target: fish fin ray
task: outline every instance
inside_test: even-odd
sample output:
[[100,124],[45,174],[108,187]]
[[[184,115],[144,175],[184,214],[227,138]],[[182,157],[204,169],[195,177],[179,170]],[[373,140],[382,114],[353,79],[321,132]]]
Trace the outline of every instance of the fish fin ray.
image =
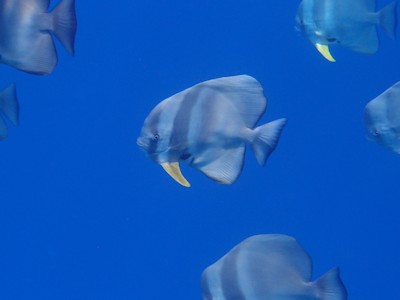
[[236,76],[224,77],[206,81],[199,84],[198,87],[207,87],[212,89],[225,95],[227,100],[231,102],[237,110],[243,119],[247,127],[252,128],[257,122],[266,109],[266,99],[263,93],[263,89],[260,83],[253,77],[246,75],[238,75]]
[[28,73],[43,75],[51,73],[56,65],[58,60],[57,58],[57,54],[53,40],[50,34],[46,32],[39,32],[37,38],[30,48],[29,55],[22,57],[20,62],[14,67]]
[[326,300],[343,300],[347,299],[347,292],[345,287],[343,283],[340,278],[339,268],[334,268],[329,271],[322,276],[316,281],[314,283],[318,289],[319,299]]
[[[281,234],[261,234],[246,239],[246,242],[251,244],[253,249],[257,249],[261,253],[267,254],[272,251],[280,254],[284,259],[280,261],[278,266],[281,270],[282,280],[287,274],[282,270],[288,270],[295,269],[305,281],[309,281],[311,277],[312,263],[310,256],[293,237]],[[246,248],[250,248],[247,244]]]
[[16,95],[16,89],[15,84],[10,85],[0,92],[0,110],[11,122],[14,126],[18,126],[19,122],[19,106],[18,101]]
[[[245,146],[244,144],[238,147],[227,149],[221,149],[221,154],[210,162],[207,158],[208,155],[207,152],[202,154],[200,158],[196,158],[192,165],[194,167],[198,169],[207,176],[218,183],[223,184],[232,184],[239,176],[243,168],[244,157],[245,151]],[[208,151],[216,151],[215,149]]]
[[282,131],[287,121],[286,119],[279,119],[266,124],[265,124],[254,129],[255,138],[253,143],[251,144],[254,153],[259,164],[263,166],[271,153],[273,152],[277,145]]
[[55,35],[60,41],[68,52],[72,55],[74,55],[75,49],[74,45],[77,26],[76,14],[75,9],[75,0],[63,0],[53,9],[51,13],[53,17],[53,31]]
[[396,37],[397,19],[397,0],[396,0],[386,6],[380,11],[379,12],[380,25],[389,36],[394,39]]

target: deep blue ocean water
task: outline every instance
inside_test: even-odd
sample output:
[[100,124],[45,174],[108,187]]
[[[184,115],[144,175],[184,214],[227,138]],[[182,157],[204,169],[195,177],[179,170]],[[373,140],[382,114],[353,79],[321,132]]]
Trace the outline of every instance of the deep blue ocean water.
[[[328,63],[311,45],[294,30],[294,19],[299,1],[224,0],[218,1],[140,1],[122,0],[117,2],[103,1],[77,1],[78,28],[75,57],[71,58],[57,41],[59,63],[53,74],[46,76],[29,75],[2,64],[0,87],[15,81],[21,107],[20,128],[10,128],[9,138],[0,144],[0,300],[23,300],[201,299],[200,276],[204,268],[213,263],[244,238],[261,233],[282,233],[294,236],[313,258],[315,279],[337,265],[351,300],[400,299],[400,289],[399,156],[365,139],[363,112],[365,104],[400,79],[400,43],[389,38],[380,30],[380,51],[372,56],[358,54],[342,48],[331,48],[337,63]],[[239,74],[249,74],[262,82],[269,106],[260,124],[286,116],[288,121],[278,146],[264,168],[258,166],[252,152],[248,150],[244,169],[238,181],[230,186],[219,186],[194,169],[183,166],[182,171],[192,184],[190,189],[179,186],[158,166],[147,158],[135,144],[146,116],[157,103],[173,94],[204,80]],[[379,9],[390,1],[378,1]]]

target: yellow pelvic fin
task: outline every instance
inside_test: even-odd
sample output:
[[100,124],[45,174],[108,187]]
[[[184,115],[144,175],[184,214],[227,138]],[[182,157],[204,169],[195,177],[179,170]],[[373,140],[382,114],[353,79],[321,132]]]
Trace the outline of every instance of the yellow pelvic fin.
[[329,48],[327,45],[322,45],[317,43],[315,45],[317,49],[327,60],[331,62],[335,62],[335,60],[330,53]]
[[161,165],[166,172],[177,182],[182,185],[186,187],[190,187],[191,186],[190,184],[185,178],[182,174],[180,170],[179,163],[177,162],[173,162],[175,163],[162,163]]

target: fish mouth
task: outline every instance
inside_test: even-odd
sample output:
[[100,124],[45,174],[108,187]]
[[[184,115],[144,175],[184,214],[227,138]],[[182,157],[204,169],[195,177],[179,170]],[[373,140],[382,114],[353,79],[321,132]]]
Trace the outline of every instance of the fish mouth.
[[138,139],[137,137],[136,143],[139,147],[144,149],[148,147],[148,143],[147,145],[140,137]]
[[[147,140],[140,137],[138,137],[136,141],[136,144],[141,148],[147,151],[150,146],[150,144],[144,140]],[[170,151],[177,151],[175,150],[179,149],[179,145],[169,145],[168,148],[155,151],[150,152],[153,154],[159,154]]]
[[163,163],[165,161],[159,158],[163,156],[163,152],[164,153],[168,152],[164,150],[156,151],[149,151],[149,148],[147,144],[141,143],[137,143],[138,146],[140,150],[144,152],[147,157],[159,164]]
[[365,135],[365,137],[368,141],[373,142],[377,142],[377,136],[371,133],[372,132],[367,132]]

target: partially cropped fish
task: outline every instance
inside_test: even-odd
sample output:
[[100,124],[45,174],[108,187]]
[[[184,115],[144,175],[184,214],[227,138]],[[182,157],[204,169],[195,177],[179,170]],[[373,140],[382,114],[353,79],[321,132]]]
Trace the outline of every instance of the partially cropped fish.
[[375,53],[378,49],[379,43],[377,31],[377,25],[381,26],[388,34],[390,37],[394,38],[396,30],[396,10],[397,0],[388,5],[376,13],[376,0],[302,0],[297,11],[296,22],[296,27],[317,49],[327,60],[334,62],[335,60],[332,56],[329,49],[329,45],[340,45],[360,53],[371,54]]
[[395,152],[400,154],[400,82],[398,82],[374,99],[369,102],[366,106],[364,112],[365,125],[367,130],[367,134],[368,139],[382,145]]
[[184,161],[218,183],[225,184],[231,184],[237,179],[241,172],[243,165],[246,143],[250,144],[260,165],[264,165],[268,157],[275,148],[287,119],[280,119],[258,127],[253,128],[266,109],[266,102],[261,85],[256,79],[246,75],[239,76],[225,77],[203,82],[165,99],[154,108],[146,119],[137,142],[150,158],[160,165],[179,183],[188,187],[189,183],[180,172],[179,162]]
[[8,135],[8,131],[7,126],[4,119],[8,119],[14,126],[18,126],[19,120],[19,106],[18,101],[16,95],[16,88],[14,84],[12,84],[0,91],[0,140],[5,139]]
[[17,69],[34,74],[50,74],[58,62],[55,45],[51,34],[53,33],[61,42],[70,54],[74,55],[74,42],[76,30],[75,0],[63,0],[50,12],[48,12],[49,4],[50,0],[0,0],[0,63],[7,64]]
[[232,249],[224,256],[204,270],[201,281],[203,300],[237,300],[242,299],[253,300],[347,300],[347,292],[339,276],[339,268],[334,268],[315,281],[311,281],[312,263],[309,256],[293,237],[279,234],[265,234],[250,237],[243,241]]

